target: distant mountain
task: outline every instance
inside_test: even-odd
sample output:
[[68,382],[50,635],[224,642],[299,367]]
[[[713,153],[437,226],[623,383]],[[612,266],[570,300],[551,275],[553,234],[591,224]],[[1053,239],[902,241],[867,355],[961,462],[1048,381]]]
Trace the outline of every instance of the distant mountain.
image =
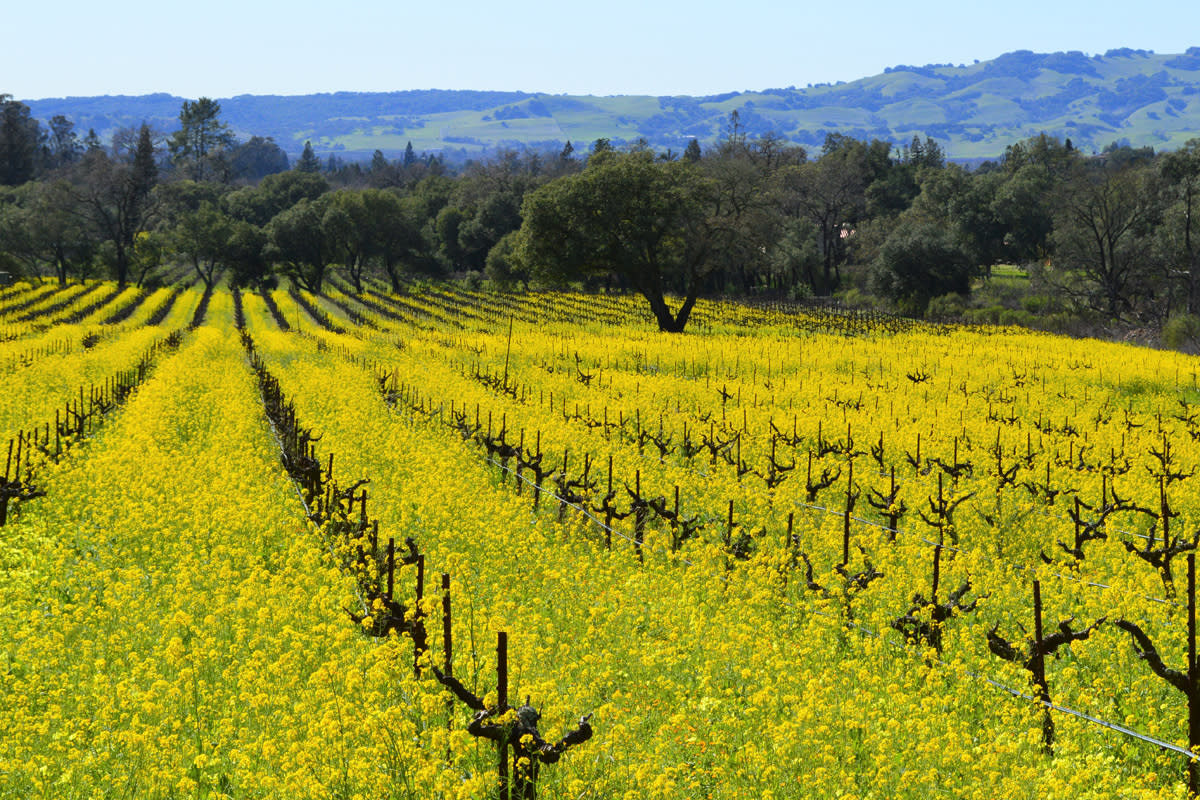
[[[581,150],[600,137],[619,144],[645,138],[653,148],[682,150],[692,137],[709,144],[723,134],[734,109],[749,135],[773,132],[808,147],[819,146],[829,132],[906,144],[914,135],[934,137],[954,159],[998,157],[1008,144],[1044,131],[1068,139],[1083,151],[1098,150],[1115,141],[1160,149],[1174,149],[1200,134],[1200,46],[1181,54],[1163,55],[1143,50],[1119,49],[1091,57],[1079,52],[1040,54],[1022,50],[971,65],[895,66],[878,75],[849,82],[705,96],[577,96],[530,93],[438,90],[219,98],[223,118],[241,137],[270,136],[290,153],[298,154],[308,139],[318,154],[335,153],[349,160],[369,157],[376,148],[394,159],[411,140],[415,150],[470,156],[501,147],[561,148],[569,139]],[[74,121],[81,134],[93,127],[103,138],[119,127],[147,122],[166,131],[177,129],[182,97],[155,95],[26,100],[36,118],[46,120],[59,113]]]

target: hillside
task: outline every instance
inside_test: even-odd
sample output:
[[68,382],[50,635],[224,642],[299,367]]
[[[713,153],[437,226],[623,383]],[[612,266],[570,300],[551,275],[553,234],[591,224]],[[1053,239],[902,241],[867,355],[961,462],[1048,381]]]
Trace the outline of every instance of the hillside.
[[[308,139],[319,154],[336,153],[348,159],[367,158],[376,148],[393,158],[411,141],[416,150],[466,156],[503,146],[559,148],[568,140],[581,147],[603,136],[618,143],[645,138],[654,148],[682,150],[691,137],[711,143],[724,131],[734,109],[750,134],[772,131],[806,146],[820,146],[828,132],[904,143],[914,135],[931,136],[943,144],[949,156],[963,159],[996,157],[1012,142],[1045,131],[1071,140],[1082,150],[1099,150],[1113,141],[1173,150],[1200,132],[1200,46],[1181,54],[1162,54],[1126,48],[1091,57],[1077,51],[1042,54],[1022,50],[971,65],[895,66],[882,74],[843,83],[767,89],[710,96],[579,96],[530,93],[438,90],[219,98],[225,119],[240,136],[271,136],[290,153],[298,153]],[[74,121],[81,132],[93,127],[103,137],[120,127],[148,122],[164,130],[174,130],[183,98],[158,94],[26,100],[35,117],[45,120],[59,113]]]

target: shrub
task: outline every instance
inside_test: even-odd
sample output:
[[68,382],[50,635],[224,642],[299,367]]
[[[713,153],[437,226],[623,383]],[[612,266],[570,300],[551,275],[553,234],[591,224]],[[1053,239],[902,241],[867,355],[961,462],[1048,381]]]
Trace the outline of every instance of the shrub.
[[1170,317],[1162,329],[1161,338],[1163,344],[1169,348],[1186,352],[1197,352],[1200,348],[1200,315],[1186,313],[1180,313]]
[[1031,295],[1022,299],[1021,306],[1024,310],[1033,314],[1038,314],[1045,313],[1049,308],[1051,304],[1050,298],[1043,295]]
[[964,314],[964,318],[969,322],[977,324],[999,324],[1001,316],[1006,310],[1003,306],[995,305],[986,307],[967,310]]
[[857,287],[851,287],[836,295],[843,305],[850,308],[856,308],[869,307],[875,304],[875,300]]
[[787,294],[788,300],[795,302],[800,302],[808,300],[813,297],[813,292],[807,283],[799,282],[790,287]]
[[887,238],[872,265],[871,290],[895,300],[900,308],[915,308],[918,313],[927,307],[930,299],[950,293],[968,294],[975,269],[971,257],[949,231],[933,223],[916,223],[897,228]]
[[925,313],[926,319],[942,321],[956,320],[962,318],[966,307],[964,298],[955,292],[931,298]]
[[1017,326],[1028,327],[1032,325],[1036,319],[1035,315],[1026,310],[1005,309],[1000,312],[998,319],[999,324],[1007,326]]

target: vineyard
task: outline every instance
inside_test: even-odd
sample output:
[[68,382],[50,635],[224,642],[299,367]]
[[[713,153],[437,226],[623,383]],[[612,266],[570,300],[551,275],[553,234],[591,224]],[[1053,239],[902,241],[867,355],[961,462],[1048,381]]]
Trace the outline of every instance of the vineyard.
[[685,335],[662,335],[638,298],[563,294],[493,295],[448,287],[415,287],[401,296],[369,283],[361,295],[336,282],[325,294],[174,287],[148,291],[97,283],[0,288],[0,459],[0,798],[241,797],[344,798],[1185,798],[1198,779],[1189,750],[1200,753],[1200,663],[1195,652],[1195,552],[1200,536],[1200,369],[1189,355],[1005,329],[934,326],[866,312],[700,301]]

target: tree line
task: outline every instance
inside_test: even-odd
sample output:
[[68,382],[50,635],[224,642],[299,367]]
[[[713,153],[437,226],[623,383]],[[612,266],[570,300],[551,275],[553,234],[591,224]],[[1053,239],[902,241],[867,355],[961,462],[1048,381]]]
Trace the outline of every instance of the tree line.
[[257,286],[283,275],[317,293],[334,271],[361,292],[368,274],[384,276],[396,292],[410,276],[463,277],[504,288],[571,284],[639,292],[665,331],[683,330],[697,297],[727,294],[792,299],[840,294],[872,297],[913,316],[958,308],[997,264],[1024,266],[1058,308],[1125,325],[1159,326],[1174,314],[1200,314],[1200,243],[1196,221],[1200,182],[1200,138],[1168,154],[1116,143],[1090,156],[1046,133],[1009,145],[1001,158],[970,169],[948,161],[936,140],[916,137],[904,146],[831,134],[814,153],[771,134],[749,135],[735,110],[718,142],[703,149],[693,138],[682,151],[653,151],[644,141],[617,148],[600,138],[581,154],[569,142],[558,152],[506,150],[453,169],[436,156],[412,152],[391,160],[378,151],[366,164],[318,159],[309,143],[294,165],[275,142],[257,136],[240,142],[221,119],[219,103],[206,98],[182,103],[177,131],[122,130],[104,145],[92,131],[80,138],[69,120],[57,116],[43,126],[21,102],[0,94],[0,270],[66,281],[106,275],[122,283],[150,284],[166,267],[187,267],[209,287],[226,274],[235,285]]

